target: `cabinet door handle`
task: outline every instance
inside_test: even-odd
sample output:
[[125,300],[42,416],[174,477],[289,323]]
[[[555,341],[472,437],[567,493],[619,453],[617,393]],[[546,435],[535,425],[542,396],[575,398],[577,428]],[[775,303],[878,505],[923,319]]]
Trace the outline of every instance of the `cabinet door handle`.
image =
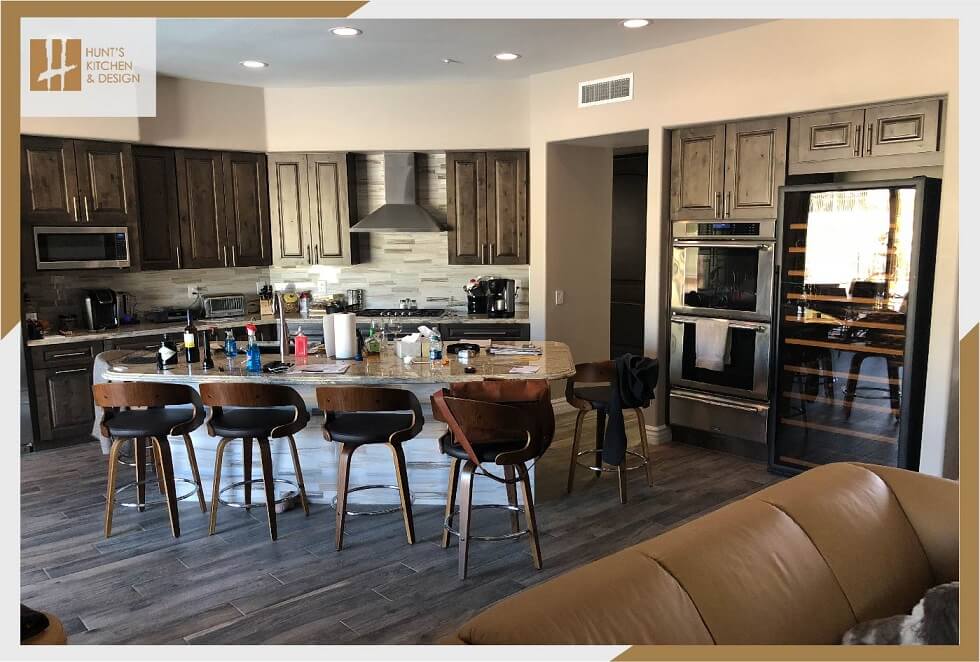
[[79,196],[75,195],[72,198],[72,204],[74,220],[76,223],[79,222],[78,209],[77,201]]
[[82,351],[68,352],[63,353],[55,354],[50,355],[52,359],[59,358],[64,358],[78,356],[86,356],[90,355],[90,352],[86,350]]
[[867,153],[869,156],[872,155],[873,140],[874,136],[873,131],[873,124],[868,124],[865,135],[865,140],[867,144]]
[[181,249],[179,241],[176,247],[176,254],[177,268],[180,269],[181,267]]
[[855,137],[854,156],[860,156],[862,145],[861,141],[862,125],[859,124],[854,127]]
[[85,218],[86,222],[90,222],[88,198],[87,194],[82,196],[85,214]]
[[307,247],[307,262],[312,265],[311,247],[309,244]]
[[318,245],[314,245],[314,250],[313,254],[314,258],[316,264],[319,264],[320,256],[319,250],[319,246]]
[[227,247],[228,246],[224,246],[222,247],[223,255],[223,260],[224,266],[228,266]]
[[724,217],[729,219],[731,210],[731,191],[727,191],[725,195]]
[[237,266],[236,253],[236,249],[234,245],[231,248],[232,263],[232,267]]
[[492,242],[490,243],[489,244],[488,252],[489,260],[489,264],[494,264],[494,243]]
[[62,370],[54,371],[53,375],[67,374],[74,373],[85,372],[89,369],[86,367],[81,368]]
[[719,191],[715,193],[715,200],[713,212],[716,219],[722,217],[722,193]]

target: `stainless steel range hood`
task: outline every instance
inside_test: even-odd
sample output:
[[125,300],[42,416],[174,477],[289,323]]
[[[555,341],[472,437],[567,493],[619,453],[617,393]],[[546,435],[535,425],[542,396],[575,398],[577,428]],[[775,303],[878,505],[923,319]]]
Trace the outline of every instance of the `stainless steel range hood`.
[[385,204],[361,220],[351,227],[351,232],[441,232],[445,230],[431,214],[416,203],[415,154],[411,152],[385,152],[384,159]]

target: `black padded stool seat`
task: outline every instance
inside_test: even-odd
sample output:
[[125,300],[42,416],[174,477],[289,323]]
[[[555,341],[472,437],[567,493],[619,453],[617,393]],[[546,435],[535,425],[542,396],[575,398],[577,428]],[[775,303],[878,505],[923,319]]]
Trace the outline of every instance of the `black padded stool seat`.
[[106,427],[112,436],[124,438],[133,437],[166,437],[175,426],[186,424],[191,425],[196,429],[204,420],[204,409],[196,410],[189,407],[167,407],[142,410],[119,411],[106,421]]
[[413,413],[393,413],[355,412],[334,414],[331,420],[327,420],[324,426],[329,433],[332,441],[346,444],[359,445],[373,443],[387,444],[392,433],[401,430],[410,429],[413,424]]
[[607,409],[610,396],[610,385],[602,386],[580,387],[573,390],[575,396],[590,403],[594,409]]
[[222,407],[221,412],[213,415],[209,423],[215,435],[225,437],[242,438],[253,437],[258,438],[269,437],[273,429],[291,423],[296,418],[295,407],[236,408],[228,407]]
[[[519,451],[525,447],[527,443],[526,439],[509,442],[506,441],[487,444],[480,444],[472,446],[474,451],[481,463],[491,463],[495,461],[498,455],[502,453]],[[460,445],[453,443],[442,443],[441,448],[442,452],[451,457],[464,461],[469,459],[466,449]]]

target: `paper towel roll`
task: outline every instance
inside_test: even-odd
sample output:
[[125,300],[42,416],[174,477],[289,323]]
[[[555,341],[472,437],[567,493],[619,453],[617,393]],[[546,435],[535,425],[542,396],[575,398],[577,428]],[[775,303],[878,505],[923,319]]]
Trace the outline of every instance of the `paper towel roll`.
[[335,338],[334,321],[335,313],[325,314],[322,321],[323,331],[323,344],[325,356],[330,357],[335,356]]
[[336,359],[350,359],[354,358],[357,349],[356,330],[356,316],[352,313],[337,313],[333,315],[334,319],[334,346]]

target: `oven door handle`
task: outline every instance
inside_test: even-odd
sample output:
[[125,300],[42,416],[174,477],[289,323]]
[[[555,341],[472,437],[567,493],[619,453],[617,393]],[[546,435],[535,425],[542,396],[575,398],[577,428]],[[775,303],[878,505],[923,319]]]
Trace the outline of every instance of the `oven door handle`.
[[674,313],[671,317],[671,321],[680,323],[691,322],[695,322],[701,319],[711,319],[719,321],[727,321],[730,327],[735,328],[752,330],[758,332],[765,332],[770,330],[770,325],[765,323],[757,323],[729,320],[722,318],[714,318],[680,315]]
[[755,248],[761,250],[768,251],[773,249],[773,242],[747,242],[734,239],[726,241],[705,241],[681,239],[675,239],[673,242],[673,248]]
[[702,397],[695,395],[691,395],[674,390],[670,392],[670,397],[695,402],[712,406],[717,406],[752,413],[761,414],[766,412],[768,408],[762,405],[743,405],[725,401],[719,398]]

